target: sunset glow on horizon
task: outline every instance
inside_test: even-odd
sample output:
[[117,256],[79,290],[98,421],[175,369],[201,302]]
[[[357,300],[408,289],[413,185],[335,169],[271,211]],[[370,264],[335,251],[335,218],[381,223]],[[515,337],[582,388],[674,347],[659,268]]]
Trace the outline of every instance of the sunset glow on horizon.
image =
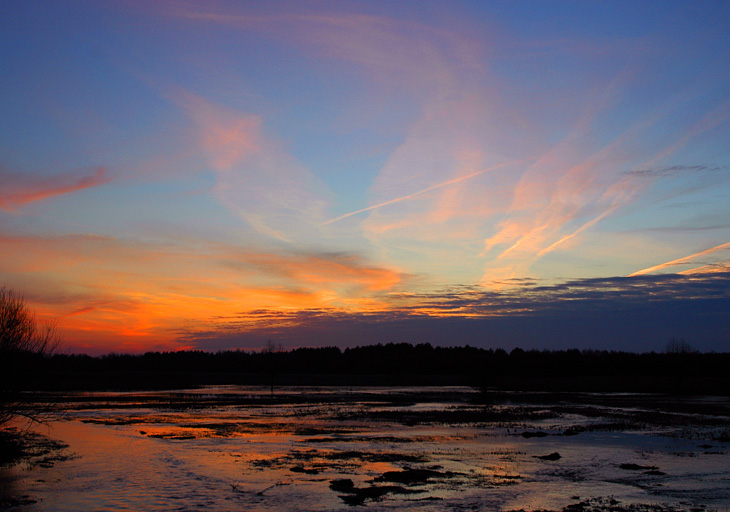
[[40,319],[57,319],[66,351],[96,354],[155,350],[261,348],[270,340],[287,347],[399,342],[510,347],[660,350],[670,338],[685,338],[700,350],[730,350],[730,14],[728,2],[283,2],[99,1],[25,2],[13,0],[2,4],[0,108],[0,284],[23,294]]

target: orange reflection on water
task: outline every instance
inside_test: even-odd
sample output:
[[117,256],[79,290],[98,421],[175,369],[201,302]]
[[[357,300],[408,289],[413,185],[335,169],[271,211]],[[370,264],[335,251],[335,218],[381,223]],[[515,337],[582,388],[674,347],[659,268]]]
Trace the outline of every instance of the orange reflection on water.
[[[272,397],[265,388],[220,387],[196,391],[140,393],[85,393],[78,397],[75,410],[69,406],[68,421],[54,422],[46,433],[69,444],[76,458],[32,470],[18,488],[42,500],[43,505],[27,511],[166,510],[186,509],[287,511],[300,510],[339,511],[348,500],[386,510],[417,509],[422,512],[435,512],[446,509],[524,510],[563,509],[574,497],[611,496],[629,503],[660,499],[671,503],[673,489],[691,482],[702,487],[698,495],[722,498],[730,489],[729,454],[697,452],[697,441],[620,432],[582,432],[579,437],[562,435],[568,428],[588,419],[580,416],[532,420],[527,406],[500,405],[488,410],[491,417],[503,410],[503,422],[464,421],[468,414],[482,409],[465,400],[467,392],[396,388],[371,390],[292,388]],[[656,466],[671,476],[633,474],[620,467],[627,462]],[[421,417],[424,421],[398,421],[398,410],[408,419]],[[522,436],[527,431],[546,431],[543,436]],[[225,405],[235,396],[241,397],[237,405]],[[696,480],[698,470],[706,480]],[[693,456],[677,457],[683,451]]]

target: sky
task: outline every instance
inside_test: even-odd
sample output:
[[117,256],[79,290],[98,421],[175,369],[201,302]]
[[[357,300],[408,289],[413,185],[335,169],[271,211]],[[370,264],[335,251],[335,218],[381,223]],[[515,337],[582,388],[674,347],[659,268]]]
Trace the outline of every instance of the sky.
[[270,340],[283,348],[400,342],[511,348],[661,351],[673,337],[704,351],[730,351],[730,2],[366,1],[261,2],[80,0],[46,1],[5,0],[0,9],[0,284],[22,294],[40,321],[55,321],[67,352],[102,353],[180,350],[261,349]]

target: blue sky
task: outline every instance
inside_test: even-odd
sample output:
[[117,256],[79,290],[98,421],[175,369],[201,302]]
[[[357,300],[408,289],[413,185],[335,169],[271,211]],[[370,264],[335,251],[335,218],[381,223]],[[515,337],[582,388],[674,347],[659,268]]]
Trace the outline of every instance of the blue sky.
[[[0,283],[23,293],[41,318],[57,318],[69,350],[91,352],[262,347],[270,337],[285,346],[424,340],[438,345],[465,342],[487,346],[581,347],[659,350],[672,337],[683,337],[703,350],[725,350],[730,340],[727,276],[730,253],[730,45],[728,2],[199,2],[8,2],[2,3],[0,115]],[[585,318],[613,333],[587,338]],[[616,330],[616,313],[628,318],[623,337]]]

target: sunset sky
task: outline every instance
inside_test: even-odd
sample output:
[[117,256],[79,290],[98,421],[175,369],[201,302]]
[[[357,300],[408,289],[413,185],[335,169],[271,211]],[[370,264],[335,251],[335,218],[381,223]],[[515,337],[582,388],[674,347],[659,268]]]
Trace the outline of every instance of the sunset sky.
[[0,284],[23,294],[40,319],[56,319],[67,351],[93,353],[191,349],[259,349],[269,340],[286,347],[402,342],[495,347],[661,350],[671,338],[683,338],[701,350],[730,350],[730,2],[599,2],[367,1],[363,2],[49,1],[5,0],[0,11]]

